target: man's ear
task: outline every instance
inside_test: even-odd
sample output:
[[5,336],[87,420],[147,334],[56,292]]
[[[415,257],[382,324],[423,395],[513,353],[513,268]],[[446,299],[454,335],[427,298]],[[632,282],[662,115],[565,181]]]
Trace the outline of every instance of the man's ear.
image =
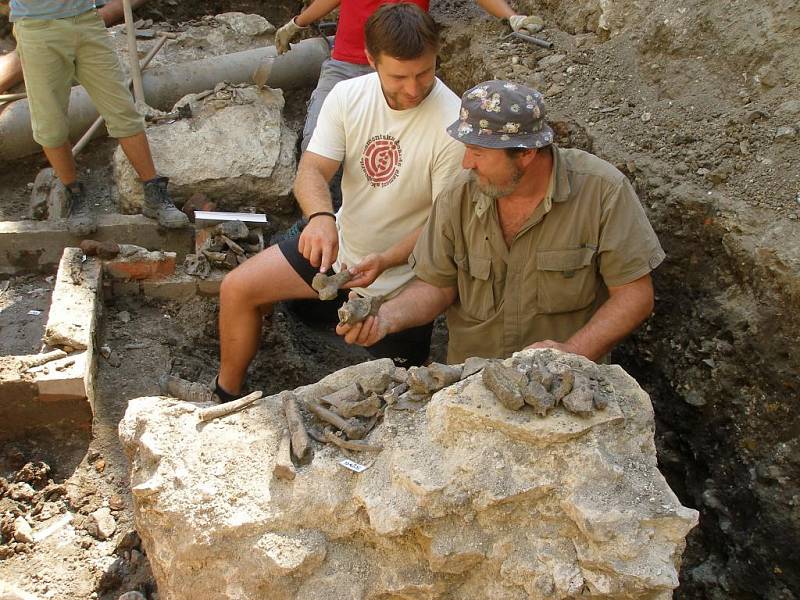
[[524,169],[528,167],[535,159],[538,153],[538,149],[527,149],[516,157],[521,167]]
[[369,51],[365,49],[365,53],[369,63],[371,67],[375,70],[377,70],[377,65],[378,61],[371,55]]

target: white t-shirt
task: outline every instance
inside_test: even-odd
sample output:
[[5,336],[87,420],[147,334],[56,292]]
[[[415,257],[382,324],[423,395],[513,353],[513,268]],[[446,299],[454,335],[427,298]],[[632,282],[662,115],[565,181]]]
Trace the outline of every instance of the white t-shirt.
[[[370,253],[381,252],[396,244],[426,222],[435,198],[461,170],[464,146],[446,134],[446,127],[458,119],[461,100],[437,78],[430,95],[416,107],[405,110],[395,110],[389,107],[383,95],[377,73],[373,73],[337,83],[324,101],[317,125],[307,150],[324,157],[343,162],[342,205],[337,214],[337,226],[339,233],[339,253],[333,268],[338,272],[343,263],[352,268]],[[413,278],[413,273],[407,263],[385,270],[368,289],[356,289],[360,293],[374,296],[390,294]]]

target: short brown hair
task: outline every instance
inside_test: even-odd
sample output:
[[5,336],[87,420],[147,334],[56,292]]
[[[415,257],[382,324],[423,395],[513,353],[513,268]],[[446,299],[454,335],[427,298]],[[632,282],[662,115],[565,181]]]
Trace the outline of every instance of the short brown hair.
[[376,63],[382,54],[401,60],[410,60],[418,58],[427,52],[439,52],[439,28],[428,13],[410,2],[384,4],[370,16],[365,25],[365,47]]

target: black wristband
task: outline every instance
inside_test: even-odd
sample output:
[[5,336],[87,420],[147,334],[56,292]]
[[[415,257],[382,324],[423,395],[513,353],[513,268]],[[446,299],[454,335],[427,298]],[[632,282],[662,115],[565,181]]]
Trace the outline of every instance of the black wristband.
[[334,213],[326,211],[318,211],[320,212],[315,212],[311,214],[307,217],[307,221],[309,221],[315,217],[320,216],[329,216],[336,220],[336,216]]

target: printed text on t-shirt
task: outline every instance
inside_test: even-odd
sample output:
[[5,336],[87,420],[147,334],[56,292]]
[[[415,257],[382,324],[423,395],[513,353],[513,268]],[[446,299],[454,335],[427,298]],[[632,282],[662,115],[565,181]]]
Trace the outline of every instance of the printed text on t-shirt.
[[398,176],[402,162],[402,153],[398,139],[388,135],[378,135],[369,139],[365,145],[360,162],[363,173],[372,187],[385,187],[391,184]]

